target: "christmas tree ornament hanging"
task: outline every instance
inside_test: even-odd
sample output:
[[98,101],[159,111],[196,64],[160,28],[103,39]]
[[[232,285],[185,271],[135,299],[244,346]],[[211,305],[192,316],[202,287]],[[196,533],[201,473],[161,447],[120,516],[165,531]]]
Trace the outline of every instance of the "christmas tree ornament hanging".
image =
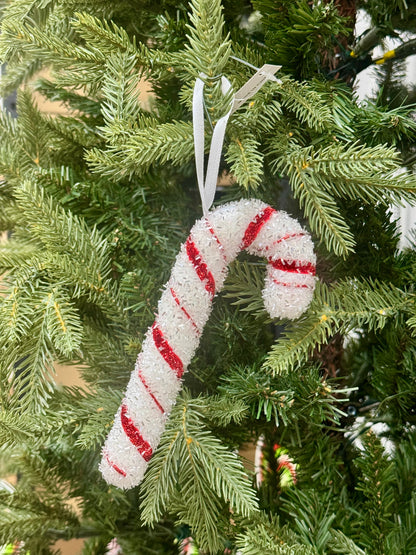
[[[129,489],[139,484],[155,449],[158,445],[168,417],[182,384],[182,378],[199,344],[200,338],[211,311],[213,298],[222,289],[230,264],[241,250],[265,258],[268,262],[263,298],[266,309],[273,318],[297,318],[306,310],[312,298],[315,282],[315,257],[311,239],[296,220],[257,199],[229,203],[209,212],[214,198],[223,142],[228,119],[237,108],[269,79],[273,79],[277,66],[264,66],[256,74],[248,87],[243,87],[234,95],[228,112],[218,120],[213,130],[206,175],[204,169],[204,79],[198,78],[195,83],[192,108],[196,171],[204,217],[195,223],[186,242],[182,245],[158,305],[158,312],[154,323],[148,330],[124,397],[102,451],[100,469],[106,481],[123,489]],[[220,83],[222,94],[227,95],[232,87],[228,79],[222,75]]]
[[277,444],[275,444],[273,448],[275,457],[277,462],[277,466],[276,471],[280,477],[280,487],[283,489],[296,485],[297,481],[297,470],[298,466],[293,460],[290,456],[288,451],[283,447]]
[[[282,490],[296,485],[297,481],[298,464],[294,462],[287,449],[275,443],[272,448],[273,456],[276,462],[275,472],[279,478],[279,486]],[[255,458],[254,460],[256,484],[257,488],[261,487],[267,477],[272,471],[270,461],[265,454],[269,450],[267,445],[265,445],[265,439],[263,435],[256,441]]]
[[266,309],[273,318],[298,318],[307,308],[312,298],[315,282],[315,257],[311,238],[296,220],[259,200],[251,199],[226,204],[212,211],[195,223],[186,242],[182,245],[158,305],[158,311],[154,324],[149,328],[128,385],[125,395],[103,449],[100,470],[108,483],[127,489],[139,484],[162,434],[168,417],[182,384],[182,378],[199,344],[200,338],[211,311],[213,298],[222,289],[229,265],[241,250],[268,260],[263,298]]

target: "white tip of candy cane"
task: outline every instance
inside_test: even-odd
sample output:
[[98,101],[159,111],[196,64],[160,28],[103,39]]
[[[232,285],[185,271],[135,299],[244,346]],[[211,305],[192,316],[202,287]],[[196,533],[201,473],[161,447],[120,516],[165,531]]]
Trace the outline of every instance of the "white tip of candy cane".
[[285,281],[284,284],[277,284],[272,280],[266,277],[266,286],[262,293],[265,308],[272,318],[287,319],[295,319],[300,317],[308,307],[313,297],[314,285],[315,280],[312,276],[310,279],[305,279],[302,284]]
[[312,299],[315,286],[315,271],[316,259],[311,238],[302,228],[298,222],[294,220],[285,212],[273,211],[269,219],[259,232],[255,239],[248,248],[248,252],[267,258],[268,262],[264,288],[262,294],[265,307],[272,318],[282,318],[295,319],[301,316],[308,307]]
[[[130,446],[124,445],[125,449],[122,448],[125,442],[119,433],[119,437],[113,437],[114,441],[119,442],[118,452],[123,458],[122,466],[117,465],[106,450],[103,450],[102,457],[99,467],[100,472],[107,483],[114,485],[122,489],[130,489],[134,487],[142,481],[145,472],[147,468],[147,464],[138,452],[132,452]],[[121,467],[128,468],[128,473]]]
[[315,282],[315,257],[311,239],[296,220],[258,200],[254,199],[229,203],[220,207],[195,223],[186,242],[182,246],[158,305],[158,314],[154,324],[148,331],[125,393],[125,397],[103,448],[100,469],[106,481],[123,489],[130,489],[141,482],[153,452],[157,448],[169,414],[181,386],[182,377],[196,350],[205,324],[209,317],[215,293],[221,290],[230,264],[241,250],[268,259],[267,272],[263,297],[266,308],[272,317],[296,319],[305,311],[312,299]]

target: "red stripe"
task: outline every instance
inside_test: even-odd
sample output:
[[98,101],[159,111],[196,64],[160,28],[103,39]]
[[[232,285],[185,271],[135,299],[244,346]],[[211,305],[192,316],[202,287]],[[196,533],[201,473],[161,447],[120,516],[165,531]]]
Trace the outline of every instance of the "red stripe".
[[200,335],[200,332],[197,326],[192,318],[187,311],[184,306],[182,306],[173,288],[170,288],[171,293],[176,303],[189,320],[198,335]]
[[218,237],[213,229],[210,224],[208,219],[206,218],[205,220],[209,231],[216,241],[218,245],[220,251],[226,264],[229,264],[225,255],[224,248]]
[[315,265],[309,262],[303,262],[295,260],[290,261],[283,259],[279,259],[275,260],[269,260],[269,262],[275,269],[291,273],[304,274],[315,275],[316,271]]
[[150,388],[146,382],[144,377],[140,369],[139,368],[138,375],[139,377],[146,390],[155,403],[159,410],[163,413],[165,412],[163,408],[157,399],[152,392]]
[[189,237],[185,245],[188,257],[201,281],[204,282],[205,280],[205,288],[213,297],[215,293],[215,282],[214,278],[212,274],[208,269],[206,264],[202,260],[200,253],[191,238]]
[[274,279],[275,280],[273,280],[275,284],[280,285],[285,287],[300,288],[310,288],[310,286],[305,284],[290,283],[286,282],[279,281]]
[[290,239],[299,238],[305,236],[305,233],[301,232],[297,233],[287,234],[286,235],[275,241],[269,246],[266,246],[265,249],[268,250],[274,246],[282,242]]
[[292,477],[294,485],[297,481],[297,476],[296,469],[294,464],[288,460],[279,462],[280,456],[278,459],[279,464],[276,470],[278,472],[283,468],[287,468],[289,471]]
[[127,475],[125,471],[120,468],[112,461],[110,459],[108,455],[109,454],[105,454],[105,457],[109,465],[118,473],[124,477]]
[[152,328],[153,338],[156,347],[164,359],[169,365],[172,370],[174,370],[178,378],[182,378],[181,377],[184,371],[183,363],[164,337],[162,332],[159,327],[155,323]]
[[251,221],[245,232],[242,243],[242,250],[248,248],[256,238],[260,231],[262,227],[270,218],[272,214],[276,212],[271,206],[267,206],[262,212],[258,213],[252,222]]
[[136,448],[137,446],[138,451],[146,462],[149,462],[152,456],[152,449],[150,445],[142,436],[139,430],[135,425],[132,420],[132,419],[127,416],[127,409],[126,405],[122,405],[121,410],[121,422],[123,429],[131,442]]

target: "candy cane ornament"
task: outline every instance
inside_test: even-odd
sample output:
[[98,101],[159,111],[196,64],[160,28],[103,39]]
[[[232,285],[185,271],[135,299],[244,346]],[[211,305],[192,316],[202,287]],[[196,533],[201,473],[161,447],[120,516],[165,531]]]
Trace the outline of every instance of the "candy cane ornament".
[[182,246],[158,305],[156,320],[147,333],[124,397],[102,451],[100,469],[106,481],[123,489],[128,489],[140,484],[153,452],[157,447],[167,419],[182,384],[182,377],[199,344],[201,334],[210,314],[215,293],[221,290],[230,264],[242,250],[268,259],[268,263],[263,298],[266,309],[272,317],[296,319],[306,310],[312,298],[315,284],[315,259],[312,240],[296,220],[258,200],[253,199],[229,203],[217,208],[195,223],[186,242]]

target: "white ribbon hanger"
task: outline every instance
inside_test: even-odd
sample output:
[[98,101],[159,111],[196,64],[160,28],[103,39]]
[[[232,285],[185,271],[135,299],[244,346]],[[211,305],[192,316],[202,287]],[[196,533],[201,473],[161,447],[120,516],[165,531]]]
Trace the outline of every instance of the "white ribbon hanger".
[[[271,80],[279,82],[273,75],[282,67],[268,64],[259,69],[236,93],[233,97],[229,111],[221,118],[217,122],[214,128],[209,152],[206,176],[204,174],[204,148],[205,144],[204,103],[203,95],[204,83],[201,78],[197,78],[194,87],[192,111],[193,115],[193,121],[194,143],[196,170],[199,191],[201,197],[203,214],[206,217],[215,197],[216,187],[222,150],[223,146],[226,128],[230,115],[242,105],[246,100],[254,95],[266,81]],[[221,80],[222,93],[226,95],[232,87],[230,81],[222,75]]]
[[[203,95],[204,83],[201,78],[197,78],[195,84],[193,98],[193,108],[192,106],[193,118],[194,144],[196,169],[198,185],[202,203],[203,213],[206,217],[213,202],[215,194],[219,168],[226,127],[233,108],[234,98],[230,109],[227,114],[218,120],[214,128],[210,148],[208,160],[206,178],[204,175],[204,149],[205,143],[204,104]],[[221,77],[221,87],[224,95],[231,89],[231,84],[226,77]]]

